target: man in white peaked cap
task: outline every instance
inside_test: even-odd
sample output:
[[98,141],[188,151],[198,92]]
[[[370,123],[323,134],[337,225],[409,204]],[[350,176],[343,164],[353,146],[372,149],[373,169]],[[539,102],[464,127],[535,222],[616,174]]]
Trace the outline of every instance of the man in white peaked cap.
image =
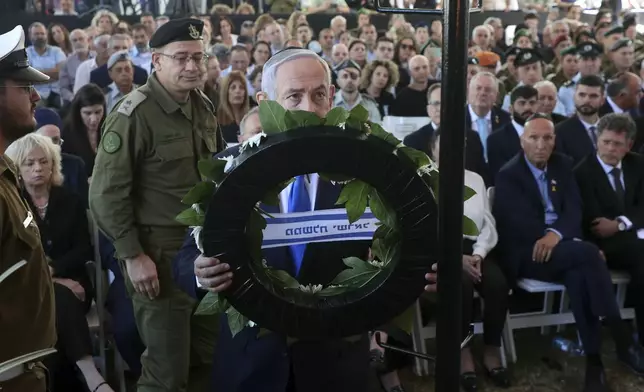
[[[48,81],[49,77],[30,66],[24,46],[25,37],[22,27],[18,26],[9,32],[0,36],[0,391],[5,392],[46,392],[45,370],[39,360],[52,351],[56,340],[53,288],[50,273],[40,240],[38,228],[26,201],[21,197],[18,170],[12,161],[3,155],[10,143],[35,130],[36,122],[34,116],[36,105],[40,98],[32,85]],[[14,366],[6,366],[7,362],[20,358]]]

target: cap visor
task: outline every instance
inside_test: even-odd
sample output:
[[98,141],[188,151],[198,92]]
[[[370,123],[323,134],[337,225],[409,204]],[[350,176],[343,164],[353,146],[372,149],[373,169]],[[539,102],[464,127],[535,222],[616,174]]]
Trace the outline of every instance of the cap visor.
[[10,73],[7,77],[13,79],[18,80],[35,83],[44,83],[49,81],[50,77],[32,67],[28,67],[26,68],[20,69]]

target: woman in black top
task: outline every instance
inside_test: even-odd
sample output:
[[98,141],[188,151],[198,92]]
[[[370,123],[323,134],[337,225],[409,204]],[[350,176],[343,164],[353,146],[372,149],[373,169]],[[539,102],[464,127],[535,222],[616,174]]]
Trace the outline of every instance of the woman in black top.
[[398,68],[392,61],[384,60],[374,60],[363,69],[360,85],[360,90],[375,99],[378,104],[380,113],[383,118],[389,114],[389,109],[393,103],[395,98],[391,91],[393,86],[396,86],[398,82]]
[[64,142],[62,145],[62,152],[78,156],[84,161],[87,172],[88,178],[92,176],[96,152],[99,145],[101,136],[100,132],[106,113],[106,106],[104,95],[100,88],[93,84],[89,84],[82,87],[75,96],[71,104],[69,112],[66,117],[62,135]]
[[[56,309],[57,353],[45,359],[51,376],[51,386],[53,391],[76,392],[90,391],[95,392],[113,392],[95,367],[92,356],[92,346],[86,316],[93,298],[93,290],[86,268],[86,263],[92,259],[92,249],[85,206],[79,196],[63,187],[60,148],[52,143],[50,138],[35,134],[29,134],[9,145],[6,153],[18,166],[22,183],[24,196],[34,213],[33,218],[38,226],[43,249],[48,261],[53,283]],[[77,377],[78,369],[83,376],[82,380]]]
[[217,118],[221,128],[224,140],[229,143],[238,143],[239,127],[241,120],[249,110],[249,98],[246,77],[239,71],[231,71],[222,81],[220,86],[219,105],[217,111]]

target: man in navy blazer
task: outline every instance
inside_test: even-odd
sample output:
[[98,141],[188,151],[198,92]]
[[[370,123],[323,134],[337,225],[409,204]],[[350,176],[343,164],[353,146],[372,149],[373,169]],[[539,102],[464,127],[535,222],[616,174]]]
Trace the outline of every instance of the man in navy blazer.
[[[110,78],[108,69],[106,63],[90,72],[90,83],[94,83],[102,89],[106,88],[112,83],[112,79]],[[134,72],[133,83],[136,85],[143,85],[147,82],[148,76],[148,72],[144,69],[140,67],[135,65],[134,68]]]
[[563,283],[569,295],[572,309],[587,358],[584,392],[599,391],[609,391],[600,355],[601,333],[600,317],[604,317],[616,344],[618,358],[637,374],[644,374],[644,350],[633,341],[632,334],[622,319],[615,299],[609,271],[597,247],[593,244],[578,239],[582,237],[582,206],[570,159],[553,152],[555,144],[554,125],[545,114],[536,114],[526,122],[521,141],[522,151],[505,165],[497,175],[493,209],[499,235],[500,260],[511,282],[524,278]]

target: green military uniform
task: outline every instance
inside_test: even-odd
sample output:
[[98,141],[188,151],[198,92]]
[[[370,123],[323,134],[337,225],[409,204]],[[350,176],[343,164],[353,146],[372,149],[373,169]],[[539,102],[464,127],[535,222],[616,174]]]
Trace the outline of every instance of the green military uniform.
[[557,90],[563,86],[568,80],[564,75],[562,70],[557,71],[559,72],[553,74],[549,74],[546,78],[546,80],[548,80],[552,82],[557,88]]
[[[0,151],[0,355],[0,364],[25,355],[34,354],[33,358],[22,361],[20,365],[0,374],[0,392],[45,392],[47,388],[44,367],[37,361],[47,353],[52,352],[56,341],[54,296],[51,276],[41,243],[40,234],[34,216],[27,203],[21,196],[18,170],[12,161],[4,155],[4,147]],[[30,67],[24,47],[24,30],[18,25],[11,31],[0,36],[0,41],[4,44],[0,53],[0,79],[13,80],[19,85],[47,82],[49,77]],[[8,144],[13,142],[8,129],[2,131],[2,141]],[[1,94],[8,94],[9,85]],[[30,106],[37,101],[24,102]]]
[[[215,116],[215,107],[200,90],[192,90],[186,103],[177,103],[159,81],[156,74],[152,74],[147,83],[121,100],[106,119],[90,188],[90,210],[100,229],[112,240],[118,257],[121,261],[127,288],[132,298],[134,313],[140,335],[147,348],[141,359],[143,369],[137,391],[166,391],[179,392],[186,391],[190,365],[211,363],[214,335],[206,336],[214,332],[217,325],[216,319],[200,316],[190,320],[196,305],[194,299],[179,289],[173,280],[172,263],[184,240],[187,228],[174,219],[186,207],[180,201],[195,184],[201,180],[197,165],[199,160],[211,157],[225,147]],[[154,300],[135,292],[123,261],[142,254],[147,255],[155,262],[161,293]],[[190,37],[200,37],[204,25],[193,19],[179,19],[167,23],[156,32],[155,36],[173,33],[166,26],[172,29],[190,29]],[[156,43],[153,36],[151,47],[162,47],[169,42]],[[198,323],[210,322],[210,331]],[[183,36],[170,42],[191,40]],[[209,368],[201,366],[200,370],[209,373]]]

